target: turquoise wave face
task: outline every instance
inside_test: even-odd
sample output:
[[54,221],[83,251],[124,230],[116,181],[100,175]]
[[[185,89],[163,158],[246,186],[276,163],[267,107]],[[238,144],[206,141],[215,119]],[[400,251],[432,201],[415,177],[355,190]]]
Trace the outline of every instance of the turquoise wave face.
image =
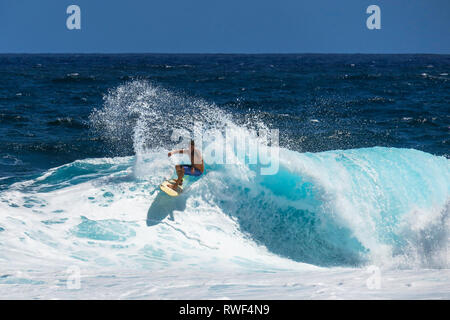
[[[219,259],[225,252],[223,248],[249,242],[265,247],[273,254],[295,261],[321,266],[358,266],[369,263],[411,267],[446,267],[448,263],[447,247],[449,230],[448,219],[450,192],[450,160],[415,150],[377,147],[368,149],[340,150],[317,153],[300,153],[280,148],[280,167],[275,175],[261,175],[259,167],[242,163],[230,165],[207,165],[205,175],[193,182],[188,190],[176,199],[166,199],[158,192],[158,186],[164,177],[173,173],[173,167],[167,163],[166,152],[154,153],[146,158],[142,154],[135,157],[80,160],[51,170],[36,179],[14,185],[1,193],[2,211],[9,208],[0,221],[3,245],[8,246],[10,232],[31,237],[43,251],[49,244],[63,256],[91,258],[111,266],[116,255],[141,262],[146,266],[152,265],[144,261],[147,256],[167,265],[190,255],[183,251],[191,247],[174,235],[179,234],[209,250],[208,259]],[[206,226],[195,221],[197,212],[207,221],[213,213],[221,216]],[[97,257],[95,247],[111,250],[107,258]],[[223,225],[227,218],[237,222],[239,232]],[[65,230],[63,238],[71,244],[63,248],[58,242],[61,230]],[[42,224],[31,226],[26,215],[33,219],[41,219]],[[236,251],[233,261],[242,261],[248,258]],[[220,234],[229,239],[216,242],[211,240]],[[179,242],[177,249],[168,249],[166,239],[171,245]],[[16,248],[27,245],[26,241],[10,245]],[[153,238],[151,248],[148,237],[151,233]],[[15,215],[13,210],[21,210],[21,215]],[[192,230],[188,225],[196,225]],[[195,263],[202,265],[201,259]]]
[[280,155],[281,165],[278,174],[270,176],[257,176],[246,189],[236,185],[236,198],[243,201],[236,201],[227,212],[232,212],[240,219],[242,228],[273,251],[298,261],[327,266],[332,265],[357,265],[375,260],[380,263],[421,264],[437,266],[447,263],[446,248],[448,244],[448,205],[450,197],[450,163],[448,159],[409,149],[383,148],[374,148],[301,154],[284,149]]

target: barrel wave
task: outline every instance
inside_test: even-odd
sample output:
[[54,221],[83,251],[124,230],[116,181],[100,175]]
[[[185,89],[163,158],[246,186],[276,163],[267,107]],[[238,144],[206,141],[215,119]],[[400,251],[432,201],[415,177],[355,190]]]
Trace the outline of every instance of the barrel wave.
[[[413,149],[388,148],[382,147],[303,153],[263,143],[255,134],[256,128],[265,126],[256,122],[237,121],[216,106],[197,99],[186,98],[142,81],[133,81],[106,94],[104,108],[93,112],[91,122],[118,150],[128,143],[132,147],[134,156],[81,159],[10,185],[0,192],[0,261],[4,264],[64,265],[75,263],[94,268],[128,268],[155,269],[186,266],[202,269],[235,268],[264,271],[314,266],[323,267],[358,267],[373,264],[394,268],[448,268],[450,177],[450,160]],[[206,174],[191,183],[183,194],[174,199],[159,191],[160,182],[174,174],[173,165],[187,159],[167,156],[171,141],[169,128],[176,124],[187,132],[194,121],[202,121],[202,130],[228,131],[253,141],[262,150],[276,150],[278,166],[274,174],[262,174],[261,164],[250,164],[246,155],[248,148],[230,144],[211,135],[204,136],[204,148],[220,144],[237,157],[233,163],[214,163],[214,154],[205,152]],[[181,107],[196,110],[193,117],[183,121],[178,111]]]
[[[139,159],[130,157],[80,160],[51,170],[34,179],[13,185],[1,194],[3,215],[1,216],[2,260],[9,260],[17,250],[30,253],[37,250],[58,259],[62,257],[107,265],[132,261],[143,268],[155,262],[166,264],[177,263],[166,257],[173,251],[180,256],[188,256],[183,247],[193,241],[219,260],[229,248],[237,245],[262,247],[268,250],[266,263],[275,255],[295,261],[321,266],[359,266],[372,263],[398,267],[416,267],[441,268],[447,266],[448,224],[448,205],[450,190],[450,165],[448,159],[409,149],[373,148],[317,153],[300,153],[281,148],[279,171],[273,175],[261,175],[257,169],[243,163],[228,165],[206,165],[206,175],[194,182],[184,194],[175,200],[159,192],[158,185],[165,176],[170,176],[173,168],[162,151],[141,154]],[[247,250],[233,253],[229,258],[239,263],[246,258]],[[96,246],[107,247],[98,255],[110,257],[101,259],[95,254]],[[175,233],[184,235],[179,243],[167,240],[176,238]],[[203,216],[207,221],[196,225]],[[204,261],[200,260],[195,264],[202,265]]]

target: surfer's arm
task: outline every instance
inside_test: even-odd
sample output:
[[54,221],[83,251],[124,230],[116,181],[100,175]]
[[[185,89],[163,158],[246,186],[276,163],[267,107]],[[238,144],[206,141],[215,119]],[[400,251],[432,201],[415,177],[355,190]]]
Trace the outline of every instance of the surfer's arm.
[[168,153],[168,155],[169,157],[174,154],[178,153],[182,154],[186,152],[186,150],[181,149],[179,150],[175,150]]
[[191,165],[192,163],[191,173],[194,174],[196,168],[197,169],[203,173],[204,169],[203,159],[202,158],[201,153],[199,150],[195,150],[195,155],[192,155],[191,153]]

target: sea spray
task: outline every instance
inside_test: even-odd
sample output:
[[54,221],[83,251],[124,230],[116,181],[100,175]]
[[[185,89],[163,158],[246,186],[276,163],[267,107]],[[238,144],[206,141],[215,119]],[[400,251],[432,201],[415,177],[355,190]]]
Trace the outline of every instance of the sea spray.
[[[269,146],[263,141],[254,127],[267,131],[267,127],[257,119],[247,125],[237,125],[231,117],[216,107],[200,100],[186,99],[145,82],[133,82],[124,86],[137,87],[139,93],[152,101],[141,110],[134,132],[144,132],[142,128],[170,128],[176,124],[182,124],[176,128],[183,134],[191,134],[202,125],[201,133],[214,132],[215,134],[202,134],[207,170],[212,172],[209,183],[219,187],[196,191],[220,206],[224,213],[238,219],[241,228],[253,240],[269,248],[271,251],[296,261],[328,266],[329,265],[358,265],[362,263],[376,263],[384,266],[444,267],[448,265],[448,243],[449,160],[413,150],[379,148],[301,154],[282,148],[281,154],[277,154],[281,165],[273,174],[266,177],[261,172],[261,163],[255,165],[251,150],[260,147],[279,152],[278,145]],[[135,147],[156,137],[140,134],[134,137],[136,158],[150,151]],[[189,102],[195,113],[183,113],[187,119],[177,119],[177,108]],[[114,99],[106,107],[124,108],[120,101]],[[243,144],[236,144],[225,136],[242,137]],[[420,221],[424,221],[417,230],[414,212],[420,212]],[[170,131],[153,131],[166,141]],[[205,121],[207,130],[203,129],[203,122],[197,126],[192,114]],[[153,114],[164,110],[166,118]],[[216,159],[226,158],[224,164]],[[123,112],[115,112],[113,114],[127,114]]]
[[[168,148],[176,145],[167,129],[179,122],[186,131],[193,132],[190,126],[203,117],[205,128],[222,133],[230,129],[259,145],[258,131],[234,123],[224,112],[211,112],[214,107],[203,101],[180,97],[164,89],[156,89],[148,82],[132,82],[111,91],[105,99],[105,108],[93,112],[92,121],[118,149],[130,140],[135,156],[80,160],[49,170],[37,178],[14,184],[1,193],[2,256],[4,260],[19,259],[40,251],[43,262],[75,259],[93,267],[131,265],[138,268],[154,268],[161,265],[188,264],[202,268],[213,264],[217,267],[238,266],[248,269],[260,268],[267,269],[298,263],[305,263],[321,266],[359,266],[374,264],[387,267],[426,268],[448,267],[448,209],[450,172],[448,159],[410,149],[374,148],[329,151],[318,153],[301,153],[275,146],[279,153],[279,169],[274,175],[263,175],[258,164],[251,164],[247,147],[210,137],[203,142],[205,148],[214,143],[224,146],[227,153],[235,156],[232,163],[216,164],[205,154],[206,174],[175,202],[164,202],[158,192],[159,183],[168,175],[173,174],[173,165],[167,157]],[[198,112],[197,119],[185,122],[173,121],[179,116],[168,111],[183,107],[180,101],[190,101]],[[17,251],[23,252],[23,256],[17,257]],[[114,135],[123,129],[123,135]]]

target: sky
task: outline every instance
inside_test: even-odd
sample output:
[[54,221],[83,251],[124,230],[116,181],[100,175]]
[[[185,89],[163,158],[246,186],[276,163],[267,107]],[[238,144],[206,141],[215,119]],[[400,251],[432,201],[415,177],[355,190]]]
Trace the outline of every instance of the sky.
[[[450,0],[251,0],[122,0],[0,0],[0,53],[445,53],[450,54]],[[74,4],[81,8],[81,30],[69,30],[65,24],[69,16],[66,12],[68,6]],[[371,5],[378,5],[381,11],[381,29],[368,30],[366,23],[368,16],[366,9]]]

